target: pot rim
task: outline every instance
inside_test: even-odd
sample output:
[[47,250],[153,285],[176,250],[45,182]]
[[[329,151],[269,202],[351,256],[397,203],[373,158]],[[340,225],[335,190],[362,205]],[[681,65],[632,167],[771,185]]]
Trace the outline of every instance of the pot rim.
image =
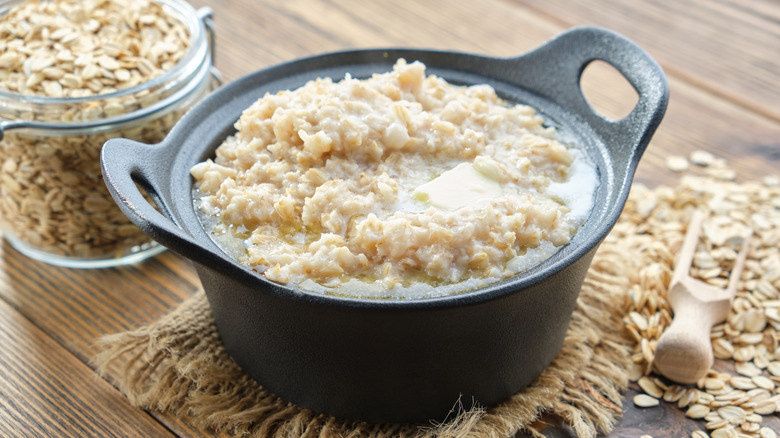
[[[584,54],[573,59],[568,67],[562,66],[576,82],[563,98],[547,103],[561,107],[571,103],[580,113],[574,114],[562,107],[560,115],[584,129],[596,131],[597,148],[604,156],[594,157],[600,174],[600,184],[593,209],[570,243],[563,246],[550,257],[527,271],[469,291],[435,297],[404,299],[378,299],[327,295],[308,291],[292,284],[282,285],[271,281],[225,254],[206,233],[198,220],[194,226],[190,217],[184,217],[180,207],[187,207],[186,216],[195,215],[191,195],[186,201],[174,199],[174,205],[168,205],[173,178],[166,184],[159,181],[152,170],[122,159],[119,155],[139,156],[141,148],[148,147],[123,139],[110,140],[104,147],[102,161],[105,179],[113,196],[131,220],[163,244],[200,265],[234,275],[242,275],[242,281],[253,282],[280,297],[322,306],[352,307],[367,310],[429,310],[484,303],[524,289],[560,272],[598,246],[615,224],[626,200],[636,165],[665,111],[668,98],[668,86],[662,70],[640,47],[613,32],[593,27],[584,27],[571,30],[533,51],[516,58],[497,58],[458,52],[409,49],[372,49],[335,52],[300,59],[270,67],[246,76],[222,87],[203,100],[177,124],[162,143],[153,146],[155,157],[164,157],[179,164],[197,154],[182,147],[197,126],[241,95],[243,88],[256,82],[255,90],[279,80],[289,79],[289,74],[317,73],[314,67],[330,60],[357,58],[353,63],[368,66],[383,59],[390,64],[403,55],[425,56],[437,59],[453,58],[470,66],[464,73],[483,77],[487,82],[510,82],[517,74],[504,72],[505,77],[480,73],[480,69],[499,68],[507,70],[532,60],[546,60],[544,67],[549,69],[567,61],[561,57],[600,40],[609,50]],[[583,97],[578,84],[581,73],[590,62],[597,59],[606,61],[616,67],[638,91],[639,101],[632,113],[618,121],[607,120],[593,111]],[[144,206],[128,184],[131,173],[163,209],[170,220],[165,224]],[[535,85],[508,84],[523,93],[530,93],[544,100],[553,97],[559,84],[542,82]],[[608,151],[625,155],[625,169],[617,176],[614,169],[602,164],[612,164]],[[615,152],[606,144],[621,136],[631,135],[631,147]],[[211,153],[219,144],[197,148]],[[611,197],[605,205],[597,205],[604,197]],[[430,70],[446,69],[444,65],[433,68],[425,61]],[[611,53],[617,44],[619,57]],[[230,128],[237,119],[230,119]],[[163,167],[170,173],[171,165]],[[191,176],[187,184],[192,189]],[[226,132],[224,123],[219,126]],[[588,153],[596,152],[586,147]]]

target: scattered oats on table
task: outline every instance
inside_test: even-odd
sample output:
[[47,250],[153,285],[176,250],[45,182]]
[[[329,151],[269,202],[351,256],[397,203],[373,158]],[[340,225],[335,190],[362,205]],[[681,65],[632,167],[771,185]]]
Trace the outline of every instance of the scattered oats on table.
[[776,437],[776,432],[762,425],[765,416],[777,415],[780,410],[780,310],[780,177],[773,175],[754,181],[735,182],[736,173],[723,161],[704,151],[696,151],[689,157],[670,157],[667,161],[668,168],[683,173],[677,186],[651,189],[636,183],[622,215],[608,239],[616,239],[633,248],[642,250],[643,260],[637,260],[638,278],[626,295],[624,323],[627,334],[635,343],[630,379],[637,382],[647,398],[658,395],[657,382],[667,382],[659,378],[653,367],[654,350],[659,337],[672,320],[672,311],[666,299],[676,254],[681,246],[689,219],[695,208],[706,212],[704,228],[691,269],[692,275],[717,287],[724,287],[740,246],[740,239],[748,228],[754,229],[748,260],[727,321],[713,327],[711,337],[715,358],[734,363],[734,373],[711,371],[695,385],[667,384],[662,399],[683,409],[688,417],[703,421],[710,434],[696,430],[691,437]]
[[685,157],[673,155],[666,158],[665,165],[671,170],[677,172],[682,172],[686,171],[689,167],[689,162]]
[[633,399],[633,401],[636,406],[645,408],[650,407],[658,406],[660,402],[655,398],[645,394],[637,394]]

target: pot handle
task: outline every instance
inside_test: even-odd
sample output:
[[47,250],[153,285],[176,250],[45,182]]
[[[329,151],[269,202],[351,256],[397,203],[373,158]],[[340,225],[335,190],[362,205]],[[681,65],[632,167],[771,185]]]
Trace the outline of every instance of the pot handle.
[[[172,161],[170,155],[171,148],[166,148],[164,143],[150,145],[123,138],[116,138],[106,141],[101,151],[101,168],[107,188],[123,213],[139,228],[162,245],[197,262],[218,268],[223,262],[223,258],[195,240],[192,236],[183,230],[175,221],[174,206],[168,202],[171,198],[169,188],[171,182],[166,180]],[[156,204],[157,208],[150,204],[140,191],[138,186],[144,189]]]
[[[638,45],[617,33],[597,27],[586,26],[575,28],[558,36],[540,47],[522,56],[503,60],[518,68],[505,69],[508,79],[554,101],[571,112],[579,116],[602,138],[609,149],[621,159],[625,159],[629,169],[635,167],[665,113],[668,102],[668,84],[664,72],[652,57]],[[619,120],[607,119],[593,110],[583,95],[580,82],[583,71],[591,62],[598,60],[607,62],[622,74],[638,94],[637,104],[627,116]]]

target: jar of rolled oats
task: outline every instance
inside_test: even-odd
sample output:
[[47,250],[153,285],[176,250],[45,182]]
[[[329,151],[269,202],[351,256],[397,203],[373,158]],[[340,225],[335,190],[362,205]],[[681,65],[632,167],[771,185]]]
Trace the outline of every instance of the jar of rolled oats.
[[54,265],[84,268],[108,267],[137,262],[163,250],[133,225],[116,206],[102,179],[99,161],[101,145],[111,137],[124,137],[151,144],[161,141],[180,116],[214,87],[219,77],[213,65],[213,25],[209,8],[196,10],[182,0],[28,0],[11,2],[0,0],[0,221],[2,236],[20,253]]

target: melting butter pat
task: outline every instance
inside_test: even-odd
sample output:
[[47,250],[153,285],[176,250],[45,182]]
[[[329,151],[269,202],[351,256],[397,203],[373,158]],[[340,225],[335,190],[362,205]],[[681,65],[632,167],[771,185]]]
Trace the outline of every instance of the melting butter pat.
[[416,188],[411,196],[415,199],[441,209],[454,210],[469,204],[480,199],[495,198],[502,195],[502,188],[499,182],[475,169],[472,163],[462,163],[454,168],[441,174],[436,178]]

